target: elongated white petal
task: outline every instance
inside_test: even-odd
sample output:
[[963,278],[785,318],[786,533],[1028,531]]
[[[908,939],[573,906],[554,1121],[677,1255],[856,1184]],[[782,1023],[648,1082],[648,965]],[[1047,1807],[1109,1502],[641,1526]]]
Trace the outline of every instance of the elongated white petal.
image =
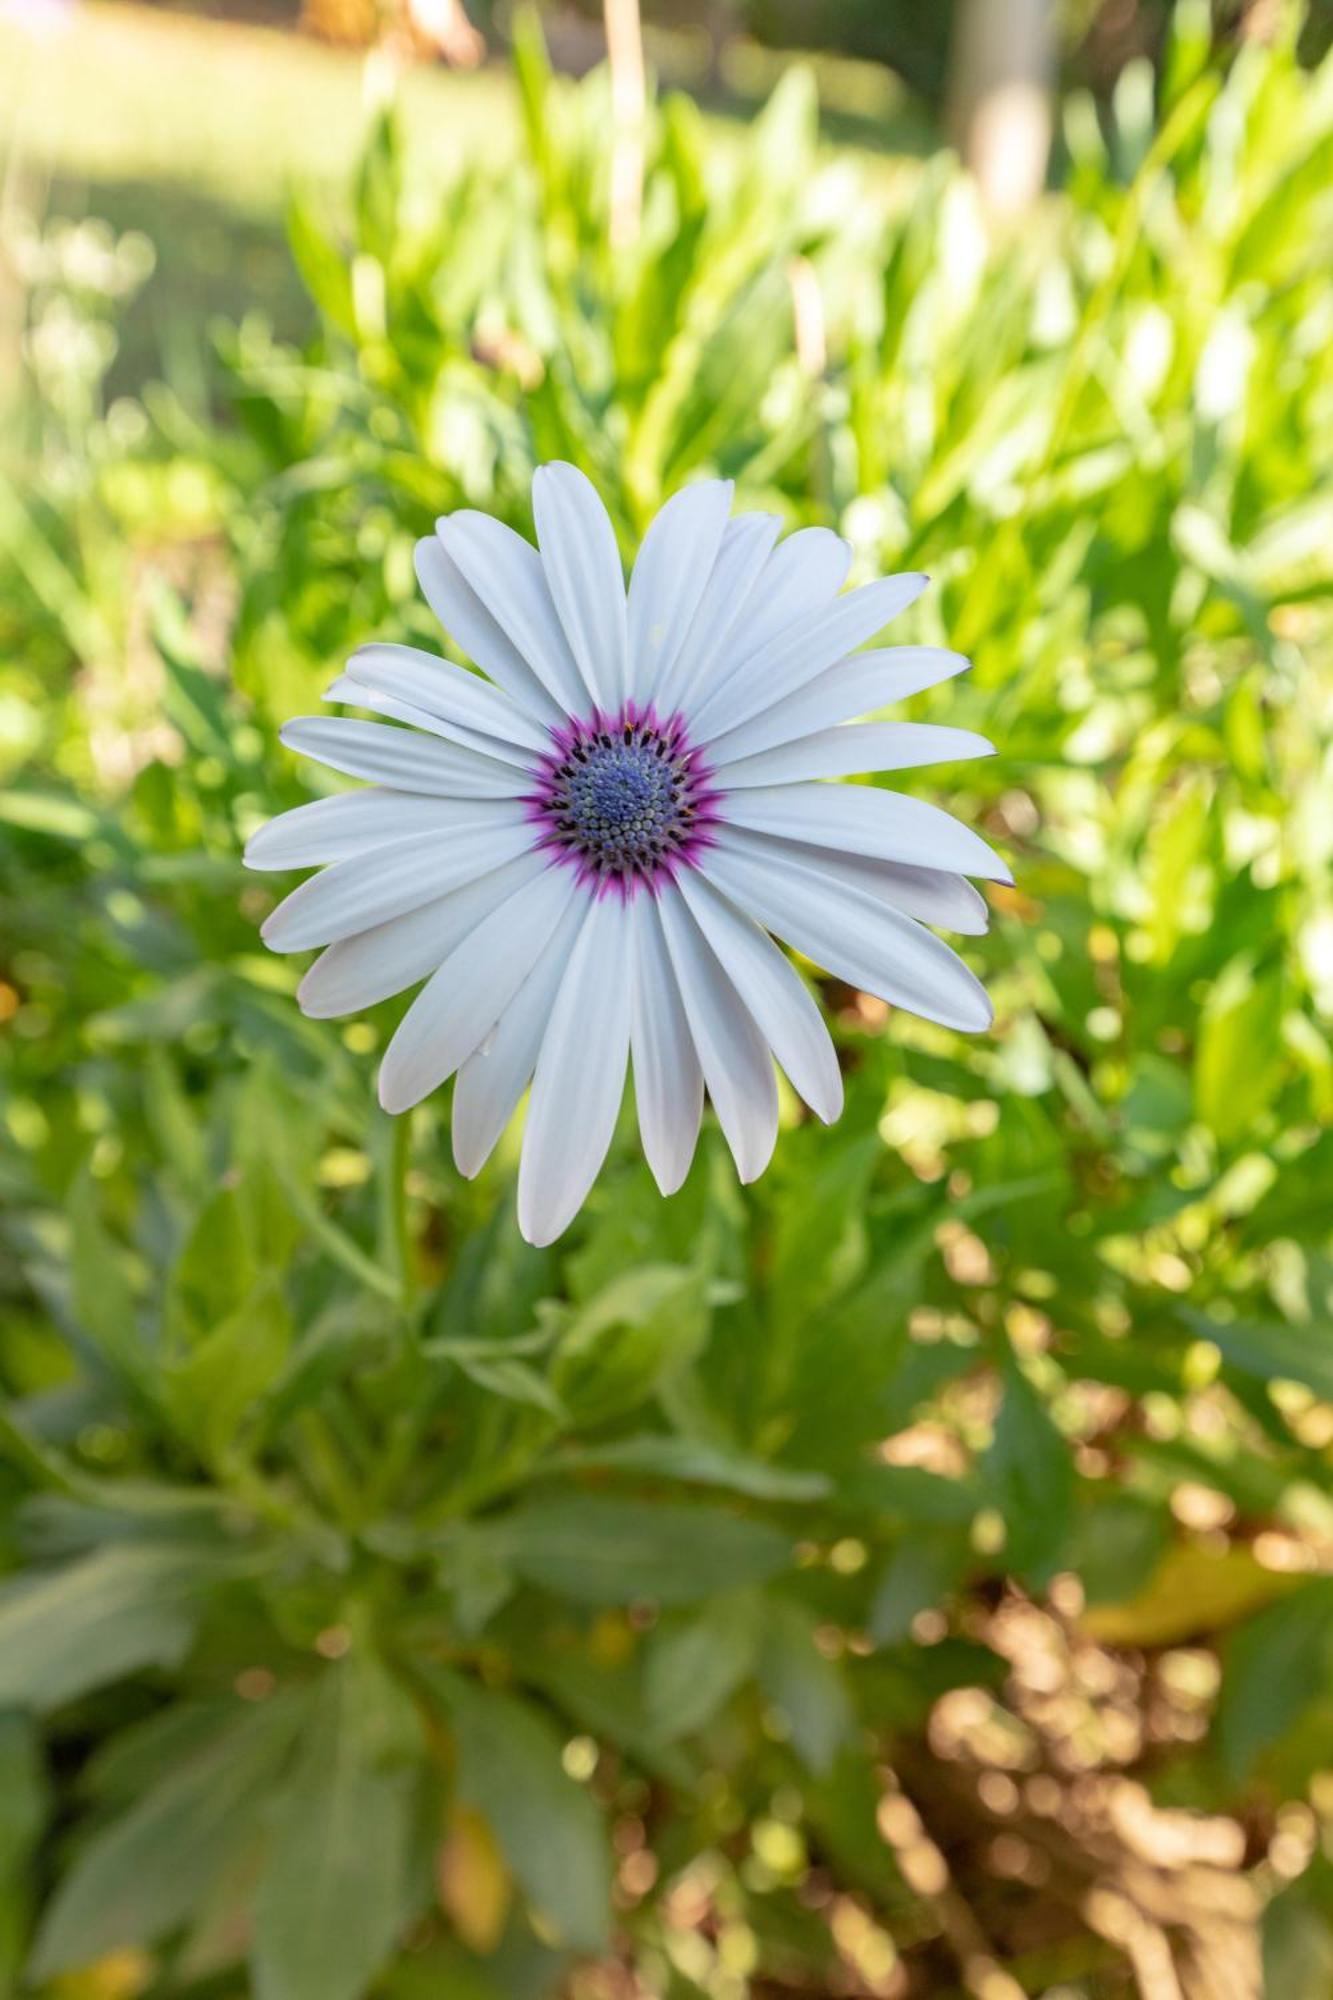
[[437,619],[464,652],[509,697],[542,724],[554,724],[563,719],[563,709],[465,577],[438,534],[418,541],[414,553],[415,570],[423,592]]
[[756,652],[748,653],[701,703],[694,717],[696,734],[705,741],[735,727],[796,690],[880,630],[919,595],[929,579],[919,574],[907,574],[872,582],[794,620]]
[[679,889],[701,931],[793,1086],[826,1124],[841,1113],[844,1092],[836,1054],[821,1013],[790,962],[765,933],[701,875],[686,870],[680,878]]
[[[338,676],[325,691],[323,700],[361,708],[386,718],[407,723],[415,729],[490,758],[527,768],[533,766],[541,752],[524,748],[510,739],[490,736],[463,724],[445,719],[401,695],[359,680],[349,671]],[[544,736],[545,748],[549,748],[550,736],[529,719],[527,725],[534,734]],[[471,673],[466,677],[493,694],[497,691]],[[511,713],[518,714],[516,704],[506,703]]]
[[739,632],[740,649],[735,657],[737,666],[784,634],[792,623],[830,605],[845,583],[851,560],[851,547],[844,539],[826,528],[812,527],[796,531],[780,541],[767,558],[754,589],[752,606]]
[[633,569],[628,595],[629,696],[643,706],[655,701],[683,645],[714,566],[726,527],[733,491],[730,481],[700,481],[684,488],[665,503],[648,528]]
[[430,734],[448,736],[448,730],[426,711],[404,700],[361,685],[345,672],[336,677],[325,690],[323,698],[326,702],[358,707],[382,717],[407,723]]
[[573,871],[553,864],[490,912],[451,952],[412,1003],[385,1052],[379,1075],[379,1101],[388,1112],[400,1112],[411,1107],[444,1082],[477,1048],[505,1010],[532,969],[573,896],[579,893]]
[[312,1018],[333,1018],[370,1007],[431,975],[487,914],[550,864],[547,856],[529,851],[453,891],[328,946],[305,973],[297,992],[302,1011]]
[[490,755],[528,763],[532,752],[542,754],[550,749],[550,734],[522,708],[493,684],[445,659],[416,648],[391,644],[371,644],[358,649],[347,662],[347,676],[363,689],[381,691],[464,733],[460,739]]
[[437,522],[437,535],[468,583],[555,702],[566,715],[584,715],[590,706],[590,694],[580,675],[555,608],[540,555],[533,546],[501,522],[471,510],[463,510]]
[[473,824],[441,836],[411,836],[334,864],[296,888],[268,917],[260,934],[274,951],[291,952],[338,941],[434,899],[532,849],[532,829],[524,818],[508,815],[488,825]]
[[876,787],[807,783],[750,788],[727,794],[725,820],[757,832],[891,861],[946,869],[1006,883],[1013,879],[1007,866],[981,837],[939,808],[903,794]]
[[460,802],[392,790],[372,788],[322,798],[280,814],[253,835],[245,848],[245,865],[256,870],[279,870],[333,863],[395,840],[419,835],[445,837],[458,822]]
[[914,723],[870,723],[844,725],[814,733],[719,768],[716,783],[725,790],[912,768],[938,762],[967,760],[993,755],[994,746],[981,735],[962,729]]
[[974,1031],[988,1026],[993,1015],[983,987],[942,940],[866,891],[792,857],[774,842],[770,853],[743,852],[724,830],[703,858],[703,871],[716,886],[754,914],[759,921],[824,969],[866,991],[950,1027]]
[[760,513],[737,516],[726,525],[713,566],[682,644],[671,666],[663,670],[653,697],[659,713],[666,715],[682,708],[691,714],[720,675],[729,636],[751,607],[754,589],[781,526],[779,517]]
[[534,1246],[552,1242],[575,1216],[606,1157],[623,1094],[629,1045],[632,985],[631,931],[624,905],[613,895],[589,902],[554,1004],[537,1063],[522,1151],[518,1191],[518,1216],[521,1233]]
[[[962,876],[951,871],[901,864],[787,840],[780,842],[781,853],[859,888],[919,921],[967,935],[985,935],[989,921],[989,907],[980,892]],[[772,855],[776,850],[769,836],[747,832],[735,826],[728,829],[728,842],[756,856]]]
[[279,738],[290,749],[309,756],[335,770],[403,790],[456,799],[517,799],[531,789],[531,776],[520,767],[417,731],[341,717],[300,717],[283,725]]
[[463,1176],[473,1178],[481,1169],[507,1125],[533,1075],[541,1044],[584,912],[584,898],[572,897],[538,960],[494,1028],[460,1067],[455,1085],[452,1112],[452,1145],[455,1162]]
[[714,738],[708,745],[709,761],[721,767],[822,729],[883,708],[966,670],[970,663],[962,654],[929,647],[901,647],[868,650],[852,654],[827,668],[795,692],[759,712],[752,719]]
[[743,1183],[759,1177],[771,1157],[778,1130],[778,1096],[772,1060],[765,1041],[678,890],[670,887],[658,900],[663,929],[689,1027],[717,1116]]
[[534,520],[547,584],[571,652],[590,696],[604,712],[614,712],[624,700],[628,687],[625,584],[615,534],[607,511],[591,482],[574,466],[558,461],[541,466],[534,475],[532,493]]
[[661,1192],[669,1196],[683,1184],[695,1152],[703,1105],[703,1075],[689,1029],[654,896],[638,895],[629,906],[635,933],[635,971],[631,1045],[636,1108],[644,1154]]

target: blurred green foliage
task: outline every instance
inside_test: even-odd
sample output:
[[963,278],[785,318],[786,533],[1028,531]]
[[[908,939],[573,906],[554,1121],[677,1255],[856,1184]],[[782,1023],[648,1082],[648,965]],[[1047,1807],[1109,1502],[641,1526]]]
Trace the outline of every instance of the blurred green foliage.
[[[403,182],[392,114],[375,119],[346,217],[294,203],[290,241],[321,329],[299,352],[246,318],[219,336],[234,418],[214,429],[162,388],[102,407],[118,311],[149,268],[148,246],[82,226],[15,239],[29,302],[25,394],[0,484],[0,1384],[0,1991],[305,2000],[620,1992],[570,1965],[614,1952],[654,1994],[958,1991],[956,1921],[901,1835],[900,1783],[929,1820],[938,1784],[953,1867],[1022,1991],[1126,1992],[1127,1960],[1060,1876],[997,1889],[985,1802],[960,1826],[944,1717],[983,1712],[1010,1746],[987,1771],[1142,1775],[1158,1805],[1227,1817],[1275,1992],[1324,2000],[1333,1935],[1327,1742],[1333,1714],[1333,1139],[1332,70],[1301,71],[1295,14],[1217,71],[1198,8],[1180,8],[1158,95],[1124,90],[1109,128],[1071,102],[1069,187],[1015,241],[989,245],[969,187],[939,158],[890,216],[817,141],[809,83],[793,72],[737,152],[713,154],[687,101],[653,109],[638,241],[607,248],[607,81],[557,86],[531,33],[516,50],[528,136],[522,171],[471,170],[429,207]],[[788,1118],[773,1169],[744,1191],[712,1134],[685,1189],[664,1205],[637,1158],[631,1120],[581,1223],[546,1253],[516,1236],[511,1142],[475,1185],[453,1174],[438,1102],[392,1128],[373,1106],[372,1069],[396,1008],[344,1027],[301,1020],[292,968],[257,947],[268,896],[238,865],[244,835],[309,785],[275,736],[371,634],[438,642],[411,583],[411,543],[443,510],[484,505],[526,529],[530,469],[552,455],[582,463],[606,493],[627,554],[662,496],[702,469],[735,477],[741,501],[842,528],[864,573],[925,565],[935,577],[913,632],[970,652],[975,670],[915,706],[999,742],[953,800],[1013,857],[991,937],[968,944],[999,1005],[995,1036],[967,1041],[826,987],[848,1075],[848,1111],[832,1131]],[[1015,1631],[1073,1662],[1062,1717],[1028,1699]]]

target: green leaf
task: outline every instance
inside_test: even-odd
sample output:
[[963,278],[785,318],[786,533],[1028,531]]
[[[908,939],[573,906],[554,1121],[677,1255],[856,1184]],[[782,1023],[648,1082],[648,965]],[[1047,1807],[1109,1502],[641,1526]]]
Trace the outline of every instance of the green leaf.
[[1213,988],[1200,1018],[1194,1072],[1195,1111],[1224,1145],[1245,1138],[1274,1095],[1284,1074],[1286,1059],[1281,1037],[1283,1004],[1282,979],[1276,971],[1257,978],[1244,963],[1230,966]]
[[758,1667],[760,1683],[767,1698],[785,1719],[793,1743],[804,1764],[816,1775],[826,1775],[853,1732],[854,1716],[845,1681],[839,1669],[820,1652],[815,1640],[815,1621],[803,1607],[784,1597],[776,1596],[766,1601]]
[[597,1468],[665,1478],[678,1483],[717,1487],[758,1499],[778,1501],[819,1499],[828,1492],[830,1481],[822,1473],[789,1468],[725,1449],[695,1438],[671,1434],[644,1434],[603,1445],[562,1452],[558,1463],[565,1469]]
[[201,1736],[192,1710],[178,1711],[191,1726],[179,1761],[122,1815],[100,1829],[81,1848],[46,1910],[29,1971],[37,1981],[88,1963],[115,1949],[150,1945],[178,1928],[204,1904],[236,1853],[259,1838],[268,1791],[290,1745],[300,1712],[296,1703],[283,1697],[216,1717]]
[[96,1184],[85,1167],[75,1178],[69,1196],[71,1302],[78,1326],[121,1379],[150,1397],[150,1362],[138,1326],[138,1308],[127,1265],[126,1253],[105,1228],[99,1210]]
[[1004,1397],[985,1465],[986,1477],[1006,1524],[1005,1560],[1012,1572],[1039,1582],[1054,1570],[1067,1533],[1073,1494],[1073,1466],[1069,1448],[1019,1364],[1010,1356],[1004,1367]]
[[525,1698],[476,1686],[451,1673],[430,1677],[450,1711],[457,1733],[458,1793],[488,1821],[524,1894],[564,1945],[596,1952],[606,1947],[610,1916],[610,1859],[603,1818],[591,1796],[566,1773],[562,1760],[562,1737],[546,1716]]
[[876,1585],[868,1616],[868,1633],[880,1645],[898,1645],[910,1638],[912,1624],[918,1613],[935,1605],[958,1584],[967,1553],[967,1543],[957,1535],[918,1535],[903,1541],[891,1554]]
[[0,1715],[0,1994],[9,1995],[23,1952],[35,1888],[32,1857],[44,1830],[50,1808],[50,1794],[38,1732],[28,1718],[15,1714]]
[[759,1605],[750,1593],[715,1598],[702,1611],[659,1626],[649,1640],[645,1672],[645,1695],[651,1725],[664,1741],[673,1742],[706,1725],[753,1670],[759,1634]]
[[273,1284],[261,1285],[244,1305],[202,1339],[184,1359],[168,1366],[164,1373],[165,1400],[179,1428],[194,1442],[205,1460],[216,1465],[225,1458],[245,1418],[280,1377],[292,1343],[291,1318],[282,1295]]
[[562,1401],[581,1423],[597,1424],[646,1401],[664,1373],[693,1359],[706,1337],[709,1323],[706,1276],[700,1271],[669,1265],[643,1265],[616,1278],[576,1312],[561,1338],[553,1362],[553,1383]]
[[768,1524],[710,1508],[619,1499],[589,1494],[527,1503],[495,1525],[501,1555],[522,1578],[561,1597],[588,1604],[625,1604],[641,1600],[670,1604],[688,1603],[770,1577],[788,1566],[792,1554],[788,1537]]
[[202,1571],[199,1550],[119,1542],[49,1574],[28,1577],[0,1592],[0,1706],[28,1707],[44,1712],[141,1668],[178,1666],[191,1643],[208,1574]]
[[269,1850],[256,1894],[252,1961],[256,2000],[359,2000],[383,1964],[409,1912],[407,1866],[412,1807],[410,1756],[421,1749],[414,1714],[405,1697],[378,1664],[356,1651],[326,1674],[317,1689],[292,1772],[275,1800],[269,1830]]
[[1324,1400],[1333,1401],[1333,1325],[1323,1320],[1305,1325],[1290,1325],[1279,1322],[1223,1321],[1189,1308],[1181,1308],[1181,1315],[1197,1336],[1214,1343],[1229,1366],[1265,1382],[1286,1380],[1303,1384]]
[[1228,1770],[1237,1779],[1247,1775],[1260,1753],[1277,1741],[1313,1701],[1333,1691],[1333,1578],[1314,1580],[1258,1614],[1238,1632],[1227,1651],[1217,1727],[1220,1747]]

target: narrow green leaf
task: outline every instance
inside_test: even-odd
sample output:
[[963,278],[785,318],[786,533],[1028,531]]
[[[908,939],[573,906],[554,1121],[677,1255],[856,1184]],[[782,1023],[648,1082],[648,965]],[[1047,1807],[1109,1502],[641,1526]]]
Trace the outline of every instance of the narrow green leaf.
[[775,1575],[791,1562],[791,1545],[786,1535],[768,1524],[711,1508],[649,1503],[588,1494],[526,1503],[495,1526],[503,1558],[527,1581],[573,1601],[595,1604],[623,1604],[642,1599],[671,1604],[689,1603]]
[[43,1713],[137,1669],[178,1665],[191,1642],[208,1573],[202,1572],[199,1551],[119,1542],[49,1574],[26,1578],[0,1593],[0,1706],[30,1707]]
[[408,1914],[407,1862],[412,1804],[408,1758],[414,1746],[415,1721],[406,1699],[378,1665],[356,1652],[327,1673],[315,1696],[293,1771],[276,1799],[271,1819],[269,1849],[257,1891],[252,1965],[257,2000],[360,2000],[381,1966]]
[[488,1820],[525,1895],[566,1946],[594,1952],[606,1946],[610,1912],[610,1859],[603,1818],[591,1796],[568,1775],[563,1766],[561,1735],[542,1712],[524,1698],[479,1687],[457,1676],[432,1677],[451,1711],[457,1734],[459,1794]]

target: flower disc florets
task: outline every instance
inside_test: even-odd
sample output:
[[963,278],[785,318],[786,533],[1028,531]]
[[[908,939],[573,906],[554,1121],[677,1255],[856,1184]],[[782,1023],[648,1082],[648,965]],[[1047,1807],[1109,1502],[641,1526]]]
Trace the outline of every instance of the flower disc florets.
[[531,801],[534,816],[545,828],[541,843],[578,868],[582,880],[630,893],[642,884],[655,892],[707,844],[710,828],[716,822],[715,799],[701,755],[690,746],[682,717],[676,714],[664,721],[628,702],[614,718],[597,712],[552,732],[555,748],[543,761],[541,782]]

